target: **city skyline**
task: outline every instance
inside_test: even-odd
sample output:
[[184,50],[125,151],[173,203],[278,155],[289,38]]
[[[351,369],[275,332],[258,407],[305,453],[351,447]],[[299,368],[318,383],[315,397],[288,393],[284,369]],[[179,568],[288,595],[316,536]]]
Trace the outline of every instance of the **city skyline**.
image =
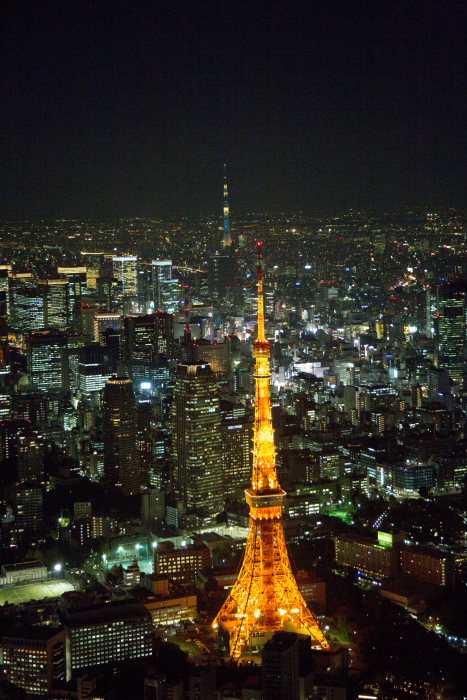
[[[358,211],[321,218],[259,214],[237,219],[230,246],[222,247],[225,232],[219,219],[129,219],[116,222],[48,221],[1,223],[0,318],[0,500],[1,528],[0,607],[3,689],[76,691],[78,698],[94,690],[106,699],[139,700],[145,694],[211,700],[228,689],[269,700],[327,693],[354,700],[373,691],[382,700],[411,697],[430,700],[435,689],[460,700],[465,696],[466,594],[467,443],[466,435],[467,339],[467,223],[456,211],[434,208],[372,216]],[[265,241],[265,276],[258,265],[256,241]],[[30,677],[32,651],[41,657],[41,673]],[[246,677],[244,661],[254,661],[255,677]]]
[[0,75],[3,137],[0,141],[0,696],[6,698],[73,697],[77,700],[220,700],[362,700],[467,700],[467,167],[467,3],[463,0],[307,0],[239,2],[49,0],[45,3],[19,1],[2,6]]

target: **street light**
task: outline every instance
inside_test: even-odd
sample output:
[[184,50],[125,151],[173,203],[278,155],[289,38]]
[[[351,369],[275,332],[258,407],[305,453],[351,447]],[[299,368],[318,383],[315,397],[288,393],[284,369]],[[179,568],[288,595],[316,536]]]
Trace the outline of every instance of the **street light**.
[[62,564],[60,563],[56,563],[53,568],[56,575],[58,575],[62,570]]

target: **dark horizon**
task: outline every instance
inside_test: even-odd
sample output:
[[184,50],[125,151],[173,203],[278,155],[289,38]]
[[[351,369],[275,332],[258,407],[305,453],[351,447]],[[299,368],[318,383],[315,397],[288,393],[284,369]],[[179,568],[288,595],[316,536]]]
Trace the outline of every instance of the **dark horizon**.
[[284,9],[273,3],[256,3],[254,7],[228,2],[139,4],[121,0],[111,3],[52,1],[45,5],[18,2],[3,8],[2,36],[3,133],[0,184],[2,218],[115,218],[137,216],[180,216],[222,211],[222,162],[228,162],[231,212],[302,210],[311,215],[350,208],[379,210],[408,206],[467,208],[467,100],[467,4],[460,2],[293,2]]

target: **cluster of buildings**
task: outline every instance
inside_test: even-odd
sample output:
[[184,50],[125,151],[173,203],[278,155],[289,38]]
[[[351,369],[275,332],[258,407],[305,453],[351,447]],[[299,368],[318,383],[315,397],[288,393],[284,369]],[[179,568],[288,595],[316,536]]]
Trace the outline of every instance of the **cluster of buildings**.
[[[105,604],[60,606],[57,629],[42,630],[27,643],[41,655],[57,657],[56,665],[43,662],[43,684],[73,676],[98,664],[130,658],[134,638],[137,658],[152,655],[154,629],[176,626],[196,618],[200,600],[191,585],[214,576],[224,594],[246,540],[249,512],[243,496],[251,481],[254,410],[253,347],[257,330],[255,239],[265,238],[265,335],[271,347],[271,405],[279,482],[287,492],[284,507],[286,539],[306,545],[321,518],[334,515],[346,521],[349,529],[334,535],[335,563],[379,581],[407,575],[438,586],[453,586],[453,559],[434,528],[429,547],[376,541],[373,533],[385,526],[384,518],[363,534],[350,528],[361,498],[397,503],[427,497],[453,498],[462,492],[467,471],[465,431],[465,391],[467,387],[466,228],[456,212],[404,212],[375,217],[356,212],[323,220],[261,215],[243,217],[221,232],[215,220],[171,222],[130,219],[113,227],[79,222],[2,227],[0,278],[0,542],[5,562],[0,575],[0,586],[10,585],[16,564],[36,553],[43,564],[38,580],[53,574],[53,562],[47,559],[47,542],[52,535],[58,544],[54,556],[79,586],[110,585],[114,598],[143,586],[146,594]],[[15,633],[5,632],[4,671],[11,682],[24,688],[21,673],[5,660],[27,638],[24,626]],[[122,578],[109,583],[109,573],[122,565]],[[72,561],[66,558],[72,544],[80,554]],[[187,547],[193,533],[205,539]],[[21,232],[22,246],[12,245]]]
[[455,559],[453,555],[433,547],[409,545],[404,542],[404,533],[385,533],[379,530],[377,540],[371,537],[351,533],[336,535],[334,539],[337,564],[345,568],[352,569],[373,580],[379,581],[398,576],[408,576],[429,584],[451,588],[454,586]]

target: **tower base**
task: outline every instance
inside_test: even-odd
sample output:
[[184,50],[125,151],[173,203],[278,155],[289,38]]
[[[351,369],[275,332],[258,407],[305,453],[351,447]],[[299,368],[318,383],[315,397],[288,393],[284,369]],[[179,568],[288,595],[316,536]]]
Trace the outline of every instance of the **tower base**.
[[246,648],[261,648],[274,632],[280,630],[297,632],[311,637],[311,643],[324,649],[330,648],[315,616],[308,608],[300,591],[291,569],[281,518],[250,517],[250,524],[244,558],[239,575],[228,597],[213,623],[213,628],[222,628],[229,636],[230,660],[237,661]]

